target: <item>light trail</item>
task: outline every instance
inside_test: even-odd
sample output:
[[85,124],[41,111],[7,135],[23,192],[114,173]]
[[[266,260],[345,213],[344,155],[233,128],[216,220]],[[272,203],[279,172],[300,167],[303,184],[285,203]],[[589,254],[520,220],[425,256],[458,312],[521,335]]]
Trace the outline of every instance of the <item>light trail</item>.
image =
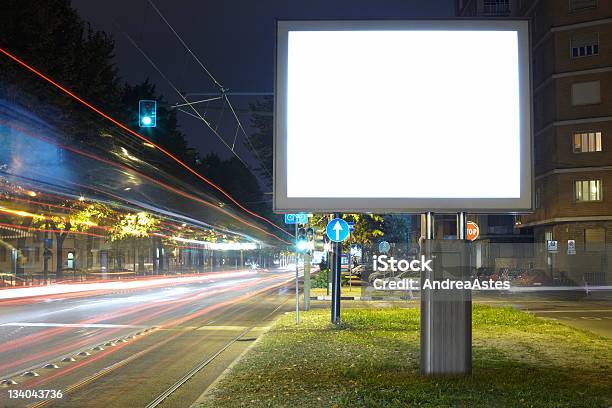
[[[122,324],[133,325],[140,325],[152,319],[175,310],[187,304],[215,295],[243,289],[262,284],[272,280],[276,280],[285,275],[273,275],[268,277],[245,282],[241,284],[219,289],[209,290],[182,298],[166,302],[162,305],[149,303],[110,314],[94,317],[78,324],[85,324],[137,313],[149,309],[155,309],[153,313],[148,313]],[[100,332],[92,337],[82,339],[78,341],[73,340],[68,343],[50,350],[47,350],[18,359],[14,359],[0,366],[0,372],[29,362],[51,358],[55,355],[61,355],[68,352],[107,340],[122,329],[116,328]],[[42,342],[66,332],[70,328],[62,327],[41,332],[8,342],[0,346],[0,352],[6,352],[16,348],[22,348],[27,345]],[[259,293],[255,291],[229,301],[215,304],[183,317],[163,324],[167,327],[179,324],[190,319],[201,315],[229,303],[234,303]],[[283,284],[292,280],[292,278],[282,283]],[[113,347],[114,351],[118,347]]]
[[239,277],[243,276],[256,275],[256,271],[244,270],[246,271],[228,272],[217,272],[213,276],[206,274],[194,276],[173,278],[153,279],[138,279],[127,281],[120,281],[84,283],[61,284],[35,287],[0,289],[0,307],[2,304],[2,300],[51,295],[97,290],[111,291],[118,290],[140,289],[177,284],[186,284],[205,281],[212,279],[219,279]]
[[30,231],[50,232],[53,233],[62,233],[82,235],[95,237],[100,238],[105,238],[105,236],[97,234],[80,231],[69,231],[53,229],[39,228],[32,227],[28,227],[17,225],[12,224],[0,223],[1,227],[13,228]]
[[54,86],[93,111],[111,122],[120,128],[141,140],[153,146],[160,151],[201,180],[205,182],[220,192],[241,209],[249,214],[266,222],[290,236],[293,235],[287,231],[266,218],[254,212],[249,210],[243,206],[230,195],[217,185],[200,174],[178,158],[152,141],[129,128],[123,124],[84,100],[69,90],[42,73],[7,51],[0,47],[0,52]]
[[109,165],[113,167],[132,172],[146,180],[152,183],[160,186],[174,193],[198,202],[223,213],[231,218],[278,240],[288,245],[292,244],[276,235],[248,222],[239,217],[234,215],[220,207],[198,197],[173,187],[165,183],[148,176],[134,169],[119,163],[114,162],[100,157],[91,153],[86,152],[61,144],[42,136],[35,135],[19,127],[17,127],[6,121],[0,120],[0,123],[19,131],[31,137],[45,142],[80,155]]
[[[172,327],[185,322],[204,315],[223,307],[230,306],[254,297],[262,293],[283,285],[293,280],[289,279],[261,289],[256,291],[247,293],[241,296],[228,301],[218,303],[204,308],[196,312],[178,319],[170,321],[160,327]],[[29,387],[35,387],[44,384],[53,379],[57,378],[77,369],[89,364],[118,350],[130,343],[122,343],[110,349],[108,349],[98,354],[93,358],[84,360],[78,364],[61,369],[53,374],[39,379],[28,384]],[[187,332],[180,331],[168,339],[164,340],[160,345],[166,343]],[[158,348],[153,346],[153,348]]]

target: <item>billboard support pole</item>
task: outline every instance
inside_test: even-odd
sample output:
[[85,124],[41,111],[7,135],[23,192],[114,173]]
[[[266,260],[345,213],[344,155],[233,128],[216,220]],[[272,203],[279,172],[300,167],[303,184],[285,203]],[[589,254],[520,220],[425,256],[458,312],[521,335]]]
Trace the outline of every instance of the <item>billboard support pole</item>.
[[459,280],[469,279],[469,253],[464,242],[466,235],[466,212],[457,212],[457,241],[437,241],[434,248],[435,231],[434,214],[429,212],[424,215],[423,223],[425,240],[421,253],[427,258],[433,260],[433,270],[421,272],[421,315],[420,319],[421,371],[422,375],[465,375],[471,373],[471,327],[472,307],[470,290],[457,289],[442,291],[422,287],[425,281],[441,280],[450,275]]
[[[340,321],[340,312],[341,290],[340,286],[341,282],[341,265],[342,251],[341,242],[333,242],[332,279],[332,292],[331,315],[331,322],[337,325]],[[341,218],[342,214],[334,214],[334,218]]]

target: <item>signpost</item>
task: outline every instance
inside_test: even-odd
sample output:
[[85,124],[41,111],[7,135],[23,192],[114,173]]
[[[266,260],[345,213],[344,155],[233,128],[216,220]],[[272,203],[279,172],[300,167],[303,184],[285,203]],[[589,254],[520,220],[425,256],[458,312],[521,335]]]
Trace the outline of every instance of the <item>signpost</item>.
[[349,224],[341,218],[340,214],[336,214],[334,218],[327,224],[326,230],[326,234],[333,243],[332,285],[332,298],[331,319],[333,323],[339,323],[340,319],[341,281],[342,256],[341,243],[348,238],[350,231]]
[[308,214],[302,213],[292,214],[294,213],[290,213],[284,215],[285,224],[291,225],[295,225],[295,276],[296,284],[295,288],[296,302],[296,324],[299,324],[299,249],[298,224],[308,224]]

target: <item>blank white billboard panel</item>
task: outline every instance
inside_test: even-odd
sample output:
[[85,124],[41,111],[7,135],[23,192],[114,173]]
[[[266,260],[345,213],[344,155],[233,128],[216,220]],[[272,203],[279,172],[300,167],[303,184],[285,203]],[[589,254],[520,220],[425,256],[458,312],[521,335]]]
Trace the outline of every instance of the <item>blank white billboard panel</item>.
[[426,210],[523,211],[531,209],[532,176],[529,53],[528,25],[526,21],[286,21],[278,23],[275,136],[275,209],[280,212],[317,211],[417,212]]

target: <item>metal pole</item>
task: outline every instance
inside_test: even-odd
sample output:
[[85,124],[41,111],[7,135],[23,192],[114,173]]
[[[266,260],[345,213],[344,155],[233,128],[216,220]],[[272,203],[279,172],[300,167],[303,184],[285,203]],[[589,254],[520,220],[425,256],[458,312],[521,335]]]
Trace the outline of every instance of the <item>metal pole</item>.
[[[332,323],[336,324],[340,322],[340,310],[341,290],[340,286],[341,280],[341,247],[342,243],[338,242],[334,242],[333,247],[334,254],[332,268],[332,296],[331,319]],[[340,218],[342,214],[335,214],[333,218]]]
[[[457,289],[438,291],[429,288],[421,290],[421,372],[425,375],[452,375],[469,374],[471,370],[471,294],[470,290]],[[421,275],[421,288],[427,280],[432,281],[445,279],[462,280],[469,279],[470,250],[463,241],[466,236],[466,213],[457,212],[457,241],[435,241],[434,247],[435,231],[434,214],[429,212],[424,215],[422,226],[425,228],[423,252],[426,258],[432,260],[432,271],[424,271]]]
[[296,222],[295,227],[295,268],[296,268],[295,273],[296,273],[295,280],[296,278],[295,287],[296,310],[296,324],[299,324],[299,271],[298,260],[299,258],[297,245],[298,235],[298,225]]
[[466,240],[467,233],[466,228],[467,217],[465,212],[458,212],[457,215],[457,219],[456,223],[457,227],[457,231],[456,236],[458,240]]

